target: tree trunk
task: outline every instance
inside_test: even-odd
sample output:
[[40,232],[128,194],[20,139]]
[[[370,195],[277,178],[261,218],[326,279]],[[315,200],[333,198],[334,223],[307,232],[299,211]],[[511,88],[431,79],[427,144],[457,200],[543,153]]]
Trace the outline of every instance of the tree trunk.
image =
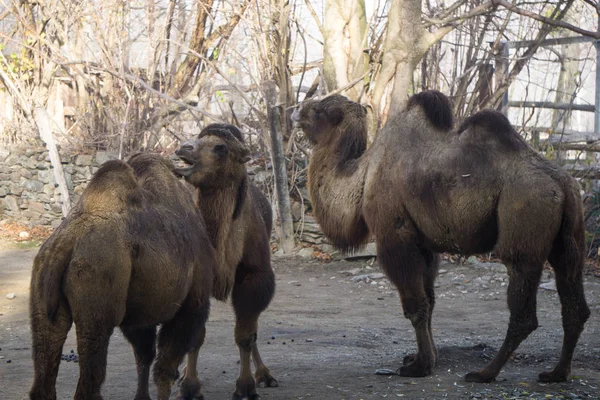
[[[559,73],[558,82],[556,90],[555,102],[572,104],[577,94],[578,86],[577,79],[578,81],[579,68],[580,44],[569,44],[560,46],[561,69]],[[570,126],[572,114],[572,110],[554,110],[552,114],[552,128],[559,136],[562,131]],[[574,4],[569,12],[565,17],[565,21],[569,23],[577,23],[581,16],[582,8],[580,4]],[[566,159],[566,151],[560,150],[556,154],[559,161]],[[564,29],[557,29],[558,36],[568,36],[569,32]],[[586,152],[586,159],[592,163],[594,160],[594,153],[590,152]],[[539,132],[536,132],[537,140],[539,143]]]
[[277,59],[273,61],[276,66],[274,77],[276,85],[279,89],[279,105],[283,106],[283,112],[279,121],[281,128],[284,149],[288,147],[288,143],[290,136],[290,121],[291,111],[290,106],[294,105],[293,92],[289,69],[290,49],[291,38],[289,29],[290,17],[290,3],[286,0],[280,0],[278,9],[275,13],[273,19],[274,24],[272,34],[272,42],[273,44],[272,53]]
[[[214,0],[206,0],[202,1],[197,1],[196,20],[190,41],[189,48],[198,53],[204,55],[204,45],[206,29],[206,23],[214,2]],[[196,56],[188,53],[185,59],[178,68],[173,86],[170,91],[170,95],[178,98],[184,95],[192,84],[194,74],[201,60]]]
[[426,32],[421,23],[422,4],[420,0],[392,0],[388,14],[387,33],[384,45],[381,70],[374,86],[372,98],[372,104],[376,115],[380,114],[383,99],[389,84],[393,82],[390,97],[388,120],[400,111],[406,103],[413,78],[413,72],[431,44],[427,40]]
[[49,153],[51,164],[53,168],[53,173],[56,184],[57,184],[61,194],[61,205],[63,216],[66,217],[71,209],[70,197],[60,157],[51,130],[50,119],[45,107],[39,105],[34,107],[33,112],[33,116],[38,128],[40,137],[45,143]]
[[[323,26],[324,48],[323,72],[327,84],[327,88],[331,91],[345,86],[364,75],[368,67],[368,57],[363,50],[367,48],[367,26],[364,0],[325,0],[325,18]],[[361,87],[357,85],[348,89],[346,94],[353,100],[357,100],[361,92]]]
[[266,100],[269,124],[272,161],[275,179],[276,202],[278,211],[280,243],[282,249],[285,254],[290,254],[295,248],[293,225],[288,187],[288,182],[286,162],[283,147],[283,140],[281,129],[281,108],[277,104],[277,93],[275,81],[268,81],[264,83],[263,88]]

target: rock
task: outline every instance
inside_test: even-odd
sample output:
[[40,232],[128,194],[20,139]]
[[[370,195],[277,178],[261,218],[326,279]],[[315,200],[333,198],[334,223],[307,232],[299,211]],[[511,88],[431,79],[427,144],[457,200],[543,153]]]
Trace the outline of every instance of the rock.
[[382,273],[369,273],[371,274],[366,274],[355,276],[351,279],[352,281],[357,282],[358,282],[369,279],[369,280],[373,280],[385,278],[385,275]]
[[473,264],[475,267],[484,268],[491,270],[492,272],[501,273],[507,273],[506,268],[503,264],[499,263],[485,262],[478,262]]
[[8,293],[6,296],[7,299],[11,300],[15,298],[16,296],[16,294],[14,293]]
[[104,151],[97,151],[95,157],[95,163],[99,165],[101,165],[107,161],[116,159],[118,158],[115,154]]
[[25,210],[20,214],[24,217],[30,219],[38,219],[41,217],[41,213],[31,210]]
[[475,264],[479,263],[479,261],[476,256],[470,256],[469,258],[468,256],[467,263],[473,264]]
[[302,219],[303,211],[301,203],[297,202],[292,202],[291,207],[291,212],[293,220],[294,221],[299,221]]
[[343,258],[350,260],[360,258],[370,258],[376,256],[376,244],[371,242],[367,244],[367,245],[360,249],[355,250],[351,250],[342,255]]
[[0,197],[4,197],[9,194],[9,189],[6,187],[0,187]]
[[20,196],[23,192],[24,189],[23,188],[20,184],[15,183],[11,183],[10,188],[11,195],[12,194]]
[[36,193],[40,192],[42,191],[44,187],[44,183],[40,181],[36,180],[26,180],[23,186],[24,189],[31,192]]
[[303,258],[312,258],[313,256],[313,249],[308,247],[306,247],[301,249],[300,249],[297,254],[299,256]]
[[46,184],[49,184],[54,182],[54,180],[53,171],[49,170],[42,170],[38,171],[38,179],[42,182]]
[[19,211],[19,208],[16,197],[12,196],[6,196],[4,199],[4,208],[10,211],[17,212]]
[[6,160],[10,155],[10,151],[6,149],[0,149],[0,162],[5,162]]
[[35,211],[41,213],[45,213],[46,211],[44,204],[40,203],[41,202],[29,201],[27,205],[30,210]]
[[341,271],[340,273],[348,275],[355,276],[362,271],[362,268],[356,268],[349,270],[345,271]]
[[23,231],[19,233],[19,238],[24,239],[29,238],[30,235],[29,232],[25,231]]
[[93,156],[91,155],[87,155],[81,154],[77,156],[75,160],[75,164],[78,166],[87,166],[91,165],[93,160]]
[[437,272],[440,274],[443,274],[447,272],[447,270],[445,269],[441,269]]
[[546,290],[556,291],[556,284],[555,280],[552,280],[545,283],[540,284],[539,287]]

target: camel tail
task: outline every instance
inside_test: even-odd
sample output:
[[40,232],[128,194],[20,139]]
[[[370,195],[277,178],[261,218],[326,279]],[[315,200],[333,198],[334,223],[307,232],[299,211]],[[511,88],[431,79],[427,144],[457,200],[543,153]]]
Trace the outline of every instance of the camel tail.
[[59,228],[44,244],[41,248],[34,261],[31,288],[31,303],[32,305],[38,302],[44,312],[51,321],[55,319],[59,306],[59,301],[62,295],[62,288],[63,278],[65,274],[72,257],[74,242]]
[[574,278],[581,276],[583,270],[586,250],[584,217],[582,200],[579,191],[578,182],[572,181],[565,191],[565,199],[562,224],[551,253],[550,259],[552,263],[567,269],[567,277]]

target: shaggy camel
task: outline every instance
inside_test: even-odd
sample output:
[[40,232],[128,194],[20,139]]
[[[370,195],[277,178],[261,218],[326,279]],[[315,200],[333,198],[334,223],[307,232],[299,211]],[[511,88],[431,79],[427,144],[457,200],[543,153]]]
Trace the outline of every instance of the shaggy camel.
[[480,371],[468,373],[464,379],[473,382],[489,382],[497,376],[501,368],[518,346],[538,325],[536,313],[536,296],[544,261],[548,260],[554,269],[562,308],[564,339],[560,360],[553,370],[539,374],[539,381],[550,382],[564,381],[568,378],[574,349],[590,312],[585,300],[582,281],[585,243],[582,208],[578,183],[565,172],[530,149],[502,114],[492,111],[481,111],[466,120],[455,130],[449,99],[439,92],[429,91],[411,97],[405,109],[395,118],[388,122],[368,150],[366,112],[362,106],[339,95],[305,103],[292,116],[314,146],[309,169],[310,194],[317,219],[325,233],[338,248],[346,249],[363,244],[371,234],[375,235],[379,262],[399,292],[405,316],[415,328],[418,349],[415,355],[406,356],[399,375],[416,377],[429,375],[437,357],[431,330],[431,317],[434,305],[434,283],[437,273],[439,252],[476,254],[494,251],[506,264],[509,276],[508,301],[510,320],[504,343],[493,360]]
[[[101,386],[105,378],[107,350],[114,327],[120,327],[134,349],[138,374],[137,400],[150,400],[148,389],[150,366],[155,356],[156,324],[162,324],[158,337],[158,353],[154,374],[159,400],[168,400],[178,367],[187,352],[200,346],[204,339],[215,265],[215,255],[200,212],[195,205],[192,194],[172,173],[173,165],[154,154],[135,155],[128,162],[108,161],[95,174],[74,209],[42,246],[34,261],[31,283],[30,310],[35,378],[30,394],[32,400],[57,399],[55,385],[64,342],[73,322],[76,326],[80,375],[74,399],[101,400]],[[182,386],[182,398],[193,399],[200,395],[198,382],[187,379]]]
[[[270,262],[270,235],[272,227],[272,212],[268,200],[250,181],[244,166],[249,156],[241,132],[234,126],[225,124],[211,124],[204,128],[196,139],[184,143],[176,153],[188,166],[175,171],[197,189],[197,204],[204,217],[210,238],[216,250],[217,258],[217,271],[213,286],[213,294],[216,299],[223,301],[231,295],[232,303],[236,317],[235,340],[240,352],[240,373],[236,383],[236,390],[233,395],[234,400],[243,398],[256,399],[261,398],[256,392],[256,386],[276,387],[278,383],[261,359],[256,342],[259,316],[269,305],[275,290],[275,278]],[[189,354],[186,375],[197,358],[197,352]],[[250,362],[251,357],[254,361],[256,372],[253,380]]]

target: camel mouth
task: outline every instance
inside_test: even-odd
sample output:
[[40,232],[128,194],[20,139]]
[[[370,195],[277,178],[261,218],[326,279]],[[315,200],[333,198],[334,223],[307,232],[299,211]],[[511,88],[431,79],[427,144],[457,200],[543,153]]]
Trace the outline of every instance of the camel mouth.
[[187,166],[191,166],[194,165],[194,162],[184,155],[179,155],[178,153],[178,157],[179,157],[181,162]]
[[175,153],[179,158],[179,162],[178,162],[174,171],[177,176],[182,177],[186,177],[191,174],[195,167],[195,163],[192,159],[188,157],[185,150],[179,149]]

